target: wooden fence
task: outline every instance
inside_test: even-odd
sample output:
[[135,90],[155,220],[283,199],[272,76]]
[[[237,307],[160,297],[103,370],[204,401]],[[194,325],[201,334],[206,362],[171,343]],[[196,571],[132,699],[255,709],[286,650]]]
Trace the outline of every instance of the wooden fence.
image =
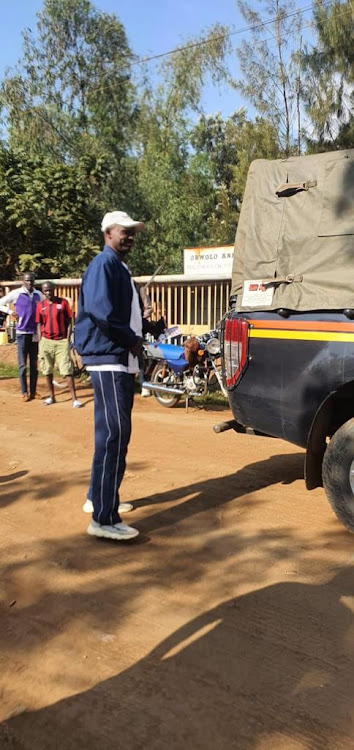
[[[200,334],[216,327],[218,322],[228,308],[231,284],[229,278],[220,277],[216,279],[205,278],[196,280],[180,275],[173,276],[157,276],[148,288],[153,308],[152,318],[157,319],[163,315],[168,327],[178,325],[184,334]],[[58,295],[67,298],[75,314],[77,310],[81,279],[52,279]],[[21,282],[4,282],[0,283],[6,293],[12,289],[20,286]],[[135,280],[139,285],[147,282],[150,277],[136,277]],[[41,281],[37,281],[36,285],[39,289]]]

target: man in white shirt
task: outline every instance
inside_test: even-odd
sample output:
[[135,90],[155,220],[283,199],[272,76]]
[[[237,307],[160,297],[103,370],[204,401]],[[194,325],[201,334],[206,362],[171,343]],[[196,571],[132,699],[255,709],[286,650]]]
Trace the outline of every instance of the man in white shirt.
[[[33,273],[29,272],[25,272],[23,276],[23,286],[12,291],[1,298],[0,311],[10,314],[13,312],[9,305],[14,303],[16,319],[16,335],[20,385],[22,398],[25,401],[30,401],[36,397],[36,389],[38,374],[37,357],[38,359],[38,342],[37,325],[35,319],[37,303],[45,298],[41,291],[35,289],[34,284],[35,278]],[[30,388],[28,393],[27,380],[27,360],[29,360],[30,374]]]

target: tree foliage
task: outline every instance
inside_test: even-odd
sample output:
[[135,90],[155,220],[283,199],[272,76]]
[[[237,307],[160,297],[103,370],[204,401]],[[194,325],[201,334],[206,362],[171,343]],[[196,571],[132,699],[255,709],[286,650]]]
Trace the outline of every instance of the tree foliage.
[[0,251],[7,276],[11,276],[27,268],[45,275],[59,276],[78,275],[99,248],[100,237],[98,230],[103,209],[100,197],[101,187],[106,175],[107,165],[103,159],[83,156],[73,166],[36,156],[29,157],[22,151],[15,152],[2,148],[0,154],[0,215],[1,237]]
[[89,0],[45,0],[42,11],[38,15],[37,32],[27,30],[24,35],[23,56],[15,72],[9,72],[2,84],[1,97],[3,123],[7,129],[7,141],[2,150],[1,198],[0,219],[5,230],[1,254],[6,274],[12,275],[20,270],[24,262],[44,274],[80,274],[101,242],[99,229],[102,212],[131,202],[130,178],[133,170],[129,153],[134,126],[135,94],[129,67],[133,58],[123,26],[114,15],[98,12]]
[[[153,89],[148,85],[141,94],[135,139],[135,147],[138,155],[137,170],[137,189],[144,198],[145,216],[147,220],[147,233],[143,245],[149,249],[148,259],[145,253],[145,266],[148,273],[163,261],[165,272],[182,271],[182,250],[184,246],[202,244],[207,241],[206,223],[215,201],[212,170],[209,161],[192,153],[190,140],[191,126],[190,115],[200,110],[200,99],[205,80],[210,77],[215,81],[225,80],[228,74],[224,61],[229,45],[225,28],[218,25],[200,37],[198,46],[192,43],[196,40],[188,40],[188,48],[174,54],[162,65],[160,83]],[[142,268],[144,250],[138,247],[131,262],[134,270]]]
[[115,16],[96,11],[89,0],[45,0],[43,9],[38,15],[36,34],[28,29],[24,34],[23,57],[20,61],[16,73],[7,75],[2,88],[2,103],[5,110],[10,146],[21,146],[30,153],[52,155],[65,161],[70,161],[82,154],[103,147],[119,159],[124,153],[130,136],[129,129],[133,107],[133,91],[129,66],[133,56],[129,47],[123,26]]
[[233,242],[243,196],[249,165],[256,158],[279,158],[283,152],[279,148],[277,132],[272,123],[261,117],[256,117],[255,121],[248,120],[245,109],[241,109],[225,120],[219,114],[212,116],[201,116],[192,136],[192,142],[198,154],[206,154],[211,162],[216,200],[213,209],[209,214],[207,221],[207,229],[210,245],[228,244]]
[[245,20],[252,28],[250,40],[242,42],[237,52],[243,77],[236,85],[246,99],[252,103],[258,113],[272,124],[278,135],[278,145],[285,156],[301,151],[301,130],[299,68],[299,44],[300,40],[299,19],[295,12],[295,4],[293,0],[263,0],[259,1],[260,10],[245,0],[238,0],[237,4],[241,14]]
[[149,274],[163,261],[165,272],[182,272],[183,248],[187,246],[233,243],[249,164],[254,158],[278,158],[300,150],[300,94],[307,98],[308,116],[314,123],[316,139],[309,148],[326,148],[334,142],[329,136],[329,122],[335,123],[335,144],[351,145],[353,136],[352,114],[353,52],[347,36],[351,6],[345,0],[337,6],[347,10],[348,19],[339,23],[329,8],[318,1],[315,15],[318,31],[318,45],[303,56],[303,82],[300,77],[296,14],[290,17],[293,6],[278,0],[260,0],[259,10],[240,0],[240,10],[248,23],[255,25],[250,42],[242,44],[238,53],[244,80],[236,85],[258,112],[252,120],[242,108],[224,120],[219,114],[205,116],[200,103],[205,84],[233,85],[226,62],[230,51],[229,29],[218,25],[201,33],[197,39],[186,40],[183,48],[166,57],[155,77],[146,69],[132,65],[137,61],[127,41],[125,30],[116,15],[99,12],[89,0],[44,0],[36,28],[25,32],[22,58],[14,71],[9,71],[1,84],[0,97],[3,137],[0,147],[0,258],[3,278],[12,278],[26,266],[43,276],[80,275],[101,244],[100,222],[103,212],[120,208],[145,221],[148,231],[138,238],[131,266],[135,274]]
[[328,6],[317,0],[314,13],[314,23],[317,37],[314,46],[307,45],[302,61],[302,65],[305,75],[303,86],[303,95],[308,115],[312,124],[313,134],[310,144],[311,149],[345,148],[354,146],[354,51],[353,40],[354,6],[349,0],[342,2],[336,0]]

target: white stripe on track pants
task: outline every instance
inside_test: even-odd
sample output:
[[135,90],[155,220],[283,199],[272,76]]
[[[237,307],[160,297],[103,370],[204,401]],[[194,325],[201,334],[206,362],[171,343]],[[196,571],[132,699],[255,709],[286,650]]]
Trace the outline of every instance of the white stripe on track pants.
[[111,371],[90,371],[91,379],[94,391],[95,450],[92,465],[90,486],[87,495],[92,501],[94,509],[93,519],[103,525],[111,525],[121,521],[118,510],[119,500],[119,490],[125,471],[127,451],[131,433],[131,413],[133,405],[135,376],[131,374]]

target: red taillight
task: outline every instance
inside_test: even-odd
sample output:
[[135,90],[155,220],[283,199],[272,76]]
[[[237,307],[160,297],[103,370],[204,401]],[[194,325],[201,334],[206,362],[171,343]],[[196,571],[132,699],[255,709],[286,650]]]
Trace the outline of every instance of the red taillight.
[[237,384],[248,363],[249,322],[244,318],[227,318],[225,322],[223,341],[224,361],[224,367],[227,387],[231,389]]

